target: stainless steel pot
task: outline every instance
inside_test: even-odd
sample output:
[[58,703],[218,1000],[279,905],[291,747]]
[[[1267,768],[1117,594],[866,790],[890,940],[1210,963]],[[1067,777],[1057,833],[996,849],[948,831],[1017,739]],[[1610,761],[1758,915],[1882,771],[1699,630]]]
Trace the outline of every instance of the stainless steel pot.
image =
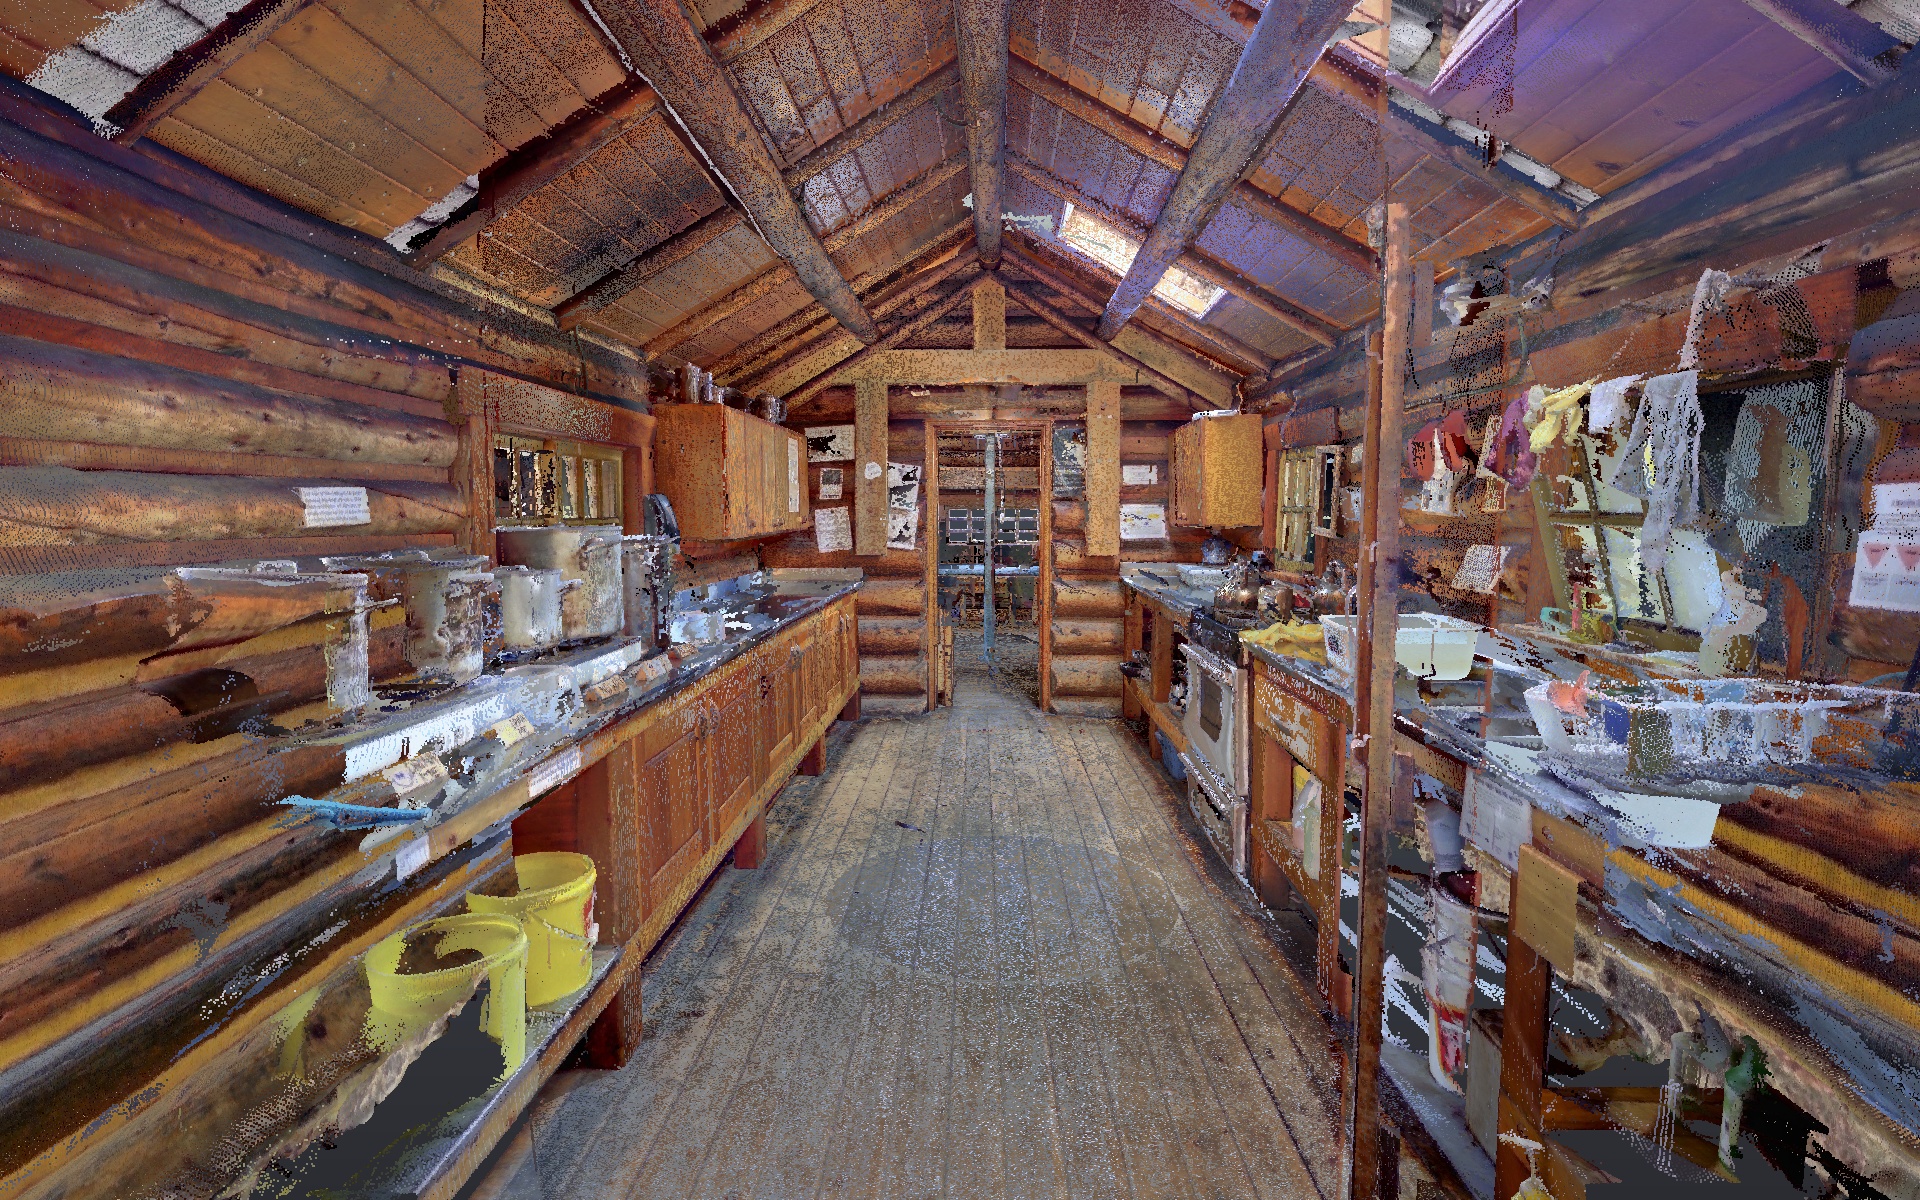
[[376,602],[400,599],[407,623],[402,649],[410,670],[404,678],[385,682],[461,685],[479,676],[484,668],[487,634],[487,601],[495,586],[484,557],[460,555],[438,557],[419,550],[360,556],[328,557],[321,560],[329,569],[364,573],[369,579],[369,598]]
[[567,643],[613,636],[621,633],[623,622],[621,531],[618,526],[505,527],[496,531],[496,545],[501,564],[559,570],[566,579],[580,585],[565,592],[561,599],[561,641]]
[[662,649],[666,644],[665,615],[672,596],[673,559],[678,543],[661,536],[641,534],[624,537],[622,547],[622,582],[624,594],[624,631],[627,636],[643,639],[650,649]]
[[494,635],[500,657],[506,659],[529,657],[559,644],[562,639],[562,593],[568,590],[578,590],[579,584],[565,579],[559,569],[504,565],[491,573],[498,589],[498,619]]

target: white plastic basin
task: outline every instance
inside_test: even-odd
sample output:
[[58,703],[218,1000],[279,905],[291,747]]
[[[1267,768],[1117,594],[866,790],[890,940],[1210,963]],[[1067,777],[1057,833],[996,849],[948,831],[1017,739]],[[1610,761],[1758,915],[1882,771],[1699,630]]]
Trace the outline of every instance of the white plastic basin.
[[[1438,614],[1402,614],[1398,616],[1394,660],[1415,677],[1445,680],[1461,679],[1469,675],[1481,626]],[[1359,617],[1349,616],[1322,616],[1321,623],[1330,666],[1352,678],[1354,667]]]

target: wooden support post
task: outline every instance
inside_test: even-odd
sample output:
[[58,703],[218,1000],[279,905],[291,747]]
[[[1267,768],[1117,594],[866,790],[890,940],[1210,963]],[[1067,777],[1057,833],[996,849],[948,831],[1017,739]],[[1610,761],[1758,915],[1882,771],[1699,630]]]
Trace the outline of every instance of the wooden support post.
[[1431,345],[1433,330],[1435,282],[1435,265],[1431,259],[1422,259],[1415,263],[1412,290],[1412,304],[1410,346],[1414,349],[1424,349]]
[[1156,703],[1163,704],[1170,700],[1174,651],[1174,625],[1163,610],[1155,609],[1152,613],[1152,638],[1150,664],[1150,698]]
[[825,772],[825,739],[824,734],[808,749],[796,769],[796,774],[811,777],[817,777]]
[[1355,1042],[1347,1115],[1351,1123],[1350,1196],[1355,1200],[1372,1200],[1378,1193],[1381,1159],[1379,1070],[1384,1012],[1386,898],[1395,765],[1393,743],[1395,653],[1399,575],[1398,502],[1411,273],[1407,205],[1390,200],[1387,205],[1386,257],[1378,379],[1368,406],[1365,451],[1365,511],[1361,544],[1362,628],[1369,632],[1357,648],[1355,716],[1363,732],[1366,768],[1359,851],[1360,895],[1353,1023]]
[[[1145,636],[1142,604],[1137,595],[1129,594],[1123,618],[1123,648],[1126,662],[1132,662],[1136,653],[1145,648]],[[1143,714],[1143,709],[1139,701],[1139,688],[1122,683],[1122,717],[1131,720],[1138,720]]]
[[836,719],[842,722],[858,722],[861,718],[861,692],[856,689],[849,698]]
[[1052,532],[1053,505],[1052,500],[1053,422],[1049,418],[1041,428],[1038,477],[1039,491],[1038,544],[1039,573],[1035,598],[1036,610],[1035,616],[1039,632],[1039,659],[1040,707],[1043,712],[1052,712],[1053,639],[1052,628],[1053,555]]
[[1088,558],[1110,558],[1119,555],[1120,421],[1120,385],[1116,382],[1095,382],[1087,386],[1086,439],[1084,490],[1087,516],[1084,529],[1085,553]]
[[1003,286],[997,279],[990,277],[985,279],[974,289],[972,301],[973,335],[973,349],[997,351],[1006,349],[1006,294]]
[[759,868],[765,859],[765,813],[763,809],[743,832],[733,848],[733,865],[736,869],[751,870]]
[[[1501,1069],[1498,1103],[1498,1133],[1512,1134],[1538,1141],[1542,1134],[1542,1093],[1545,1073],[1552,967],[1521,938],[1509,937],[1506,967]],[[1502,1140],[1496,1149],[1495,1195],[1511,1197],[1530,1172],[1524,1152]],[[1515,874],[1509,908],[1517,913],[1525,902],[1523,877]]]
[[921,493],[926,510],[923,551],[924,571],[923,644],[926,657],[926,710],[932,712],[938,705],[940,644],[938,568],[939,556],[940,513],[937,450],[938,446],[937,429],[933,422],[926,420],[923,424],[923,457]]
[[[644,923],[649,874],[640,860],[640,797],[637,774],[637,742],[627,741],[581,773],[575,785],[574,851],[590,856],[596,864],[596,915],[605,942],[627,946],[629,954],[639,952],[634,942]],[[611,1069],[624,1065],[637,1049],[642,1033],[641,973],[635,963],[619,993],[588,1032],[589,1063],[598,1068]]]
[[886,471],[888,451],[887,386],[884,382],[861,380],[855,384],[855,458],[853,466],[853,494],[854,550],[855,555],[884,555],[887,537],[887,491]]

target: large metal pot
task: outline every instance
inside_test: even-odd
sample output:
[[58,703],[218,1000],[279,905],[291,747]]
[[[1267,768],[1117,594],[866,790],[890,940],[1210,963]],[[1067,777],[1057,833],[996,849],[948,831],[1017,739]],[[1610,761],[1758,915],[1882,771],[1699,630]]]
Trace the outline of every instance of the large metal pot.
[[418,549],[370,555],[323,558],[322,563],[329,569],[367,574],[370,599],[377,602],[400,599],[407,624],[402,648],[410,670],[407,676],[391,682],[459,685],[478,677],[483,672],[487,637],[486,604],[494,586],[485,557],[458,555],[436,557]]
[[502,564],[559,570],[567,581],[580,585],[566,590],[561,599],[561,641],[567,643],[613,636],[621,632],[623,620],[621,533],[619,526],[583,526],[512,527],[496,530],[496,549]]
[[558,569],[505,566],[491,572],[498,590],[498,620],[493,632],[500,658],[508,660],[530,657],[558,645],[562,639],[562,596],[565,591],[578,589],[579,585],[565,579]]
[[639,534],[624,537],[622,549],[622,578],[624,594],[624,631],[627,636],[643,639],[650,650],[664,648],[666,641],[665,616],[672,597],[673,559],[678,543],[659,535]]

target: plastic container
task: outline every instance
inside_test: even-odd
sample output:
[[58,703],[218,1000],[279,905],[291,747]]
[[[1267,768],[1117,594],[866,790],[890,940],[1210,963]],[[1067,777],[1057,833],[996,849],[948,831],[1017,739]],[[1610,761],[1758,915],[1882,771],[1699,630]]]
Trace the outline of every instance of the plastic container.
[[[1415,613],[1398,615],[1394,661],[1417,678],[1454,680],[1466,677],[1472,669],[1474,650],[1483,628],[1473,623],[1441,615]],[[1359,617],[1335,615],[1320,617],[1329,665],[1350,679],[1354,676],[1357,650]]]
[[585,987],[591,976],[595,927],[593,917],[596,866],[589,856],[566,852],[542,852],[516,856],[513,861],[518,891],[507,896],[468,893],[467,902],[470,912],[511,917],[519,922],[528,940],[526,1003],[534,1007],[550,1004]]
[[[528,940],[519,922],[504,916],[468,913],[433,919],[382,940],[369,950],[364,961],[372,1004],[363,1033],[375,1047],[389,1048],[441,1017],[470,995],[483,975],[490,987],[481,1017],[482,1029],[501,1046],[504,1078],[519,1066],[525,1055]],[[444,958],[467,950],[481,957],[455,966],[420,972],[401,971],[401,963],[408,944],[433,937],[433,954]]]

